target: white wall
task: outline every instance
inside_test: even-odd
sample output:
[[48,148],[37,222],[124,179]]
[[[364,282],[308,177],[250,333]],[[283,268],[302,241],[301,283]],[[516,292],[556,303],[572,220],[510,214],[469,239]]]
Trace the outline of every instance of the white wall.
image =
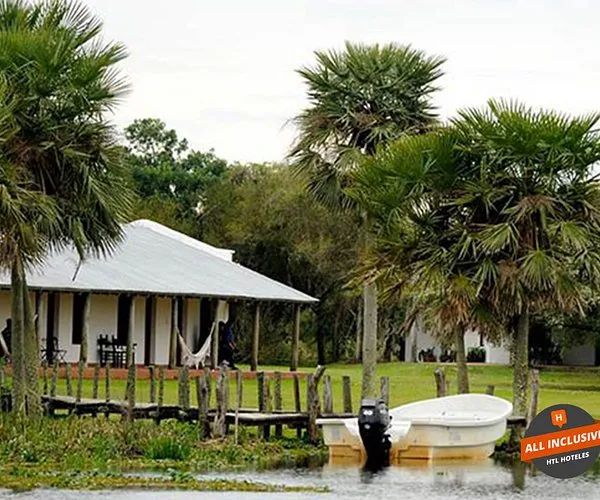
[[156,299],[155,324],[155,343],[153,355],[151,358],[155,364],[162,365],[168,364],[169,354],[169,344],[171,325],[171,314],[172,300],[169,298],[159,298]]
[[187,299],[184,309],[185,313],[184,330],[185,328],[185,337],[187,345],[195,352],[199,341],[200,331],[200,300],[191,298]]
[[563,364],[568,365],[577,365],[581,366],[590,365],[592,366],[595,365],[595,345],[591,344],[587,344],[589,345],[577,346],[572,348],[566,351],[563,356]]
[[[97,339],[100,334],[109,336],[116,335],[117,327],[117,316],[118,296],[114,295],[91,294],[88,340],[88,361],[94,363],[98,361],[98,352]],[[67,360],[74,362],[79,358]]]
[[134,320],[133,343],[136,344],[135,359],[136,364],[144,364],[145,334],[145,312],[146,298],[142,296],[136,296],[134,299]]

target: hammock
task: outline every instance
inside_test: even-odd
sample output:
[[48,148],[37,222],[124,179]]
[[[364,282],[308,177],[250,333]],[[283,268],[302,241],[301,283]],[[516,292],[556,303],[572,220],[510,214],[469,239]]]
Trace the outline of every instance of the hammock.
[[211,328],[209,335],[200,349],[197,353],[193,353],[186,343],[182,335],[178,331],[178,337],[182,352],[182,362],[188,366],[195,366],[195,368],[204,367],[204,362],[209,356],[210,358],[213,332],[216,326],[216,322],[214,322]]
[[2,334],[1,332],[0,335],[0,355],[4,355],[5,356],[10,357],[10,352],[8,347]]

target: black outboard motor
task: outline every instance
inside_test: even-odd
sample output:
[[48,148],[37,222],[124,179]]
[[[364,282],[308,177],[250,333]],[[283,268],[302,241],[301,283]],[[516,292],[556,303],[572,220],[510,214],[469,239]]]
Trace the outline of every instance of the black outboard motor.
[[359,433],[367,454],[367,468],[379,468],[389,466],[389,454],[391,445],[388,433],[391,419],[386,405],[383,400],[369,399],[363,399],[358,418]]

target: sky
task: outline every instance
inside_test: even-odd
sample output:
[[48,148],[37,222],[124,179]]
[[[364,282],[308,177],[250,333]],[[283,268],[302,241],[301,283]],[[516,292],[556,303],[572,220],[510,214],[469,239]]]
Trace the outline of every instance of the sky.
[[295,69],[314,63],[314,51],[342,47],[344,41],[410,44],[429,53],[447,57],[441,90],[434,99],[443,118],[452,117],[459,108],[484,105],[488,98],[514,98],[530,104],[577,114],[600,110],[600,32],[597,21],[600,17],[600,2],[581,0],[216,0],[88,0],[83,2],[104,22],[104,39],[124,42],[131,56],[121,66],[133,89],[112,118],[120,128],[141,117],[159,117],[198,150],[214,149],[216,154],[230,161],[251,162],[281,161],[285,156],[296,134],[288,121],[307,106],[305,89]]

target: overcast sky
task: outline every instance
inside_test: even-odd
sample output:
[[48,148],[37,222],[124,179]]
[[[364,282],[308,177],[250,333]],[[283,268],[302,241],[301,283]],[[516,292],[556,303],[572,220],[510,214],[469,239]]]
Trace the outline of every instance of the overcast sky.
[[213,147],[218,155],[233,161],[277,161],[284,157],[294,136],[294,129],[285,123],[306,105],[304,87],[294,69],[313,62],[313,50],[341,47],[344,41],[411,44],[430,53],[448,57],[441,91],[435,98],[443,117],[451,116],[460,107],[481,105],[490,97],[514,97],[535,105],[556,108],[573,113],[600,110],[600,3],[589,0],[256,0],[86,0],[93,12],[105,21],[105,37],[125,43],[131,55],[123,67],[133,90],[114,117],[121,127],[140,117],[159,117],[201,151]]

